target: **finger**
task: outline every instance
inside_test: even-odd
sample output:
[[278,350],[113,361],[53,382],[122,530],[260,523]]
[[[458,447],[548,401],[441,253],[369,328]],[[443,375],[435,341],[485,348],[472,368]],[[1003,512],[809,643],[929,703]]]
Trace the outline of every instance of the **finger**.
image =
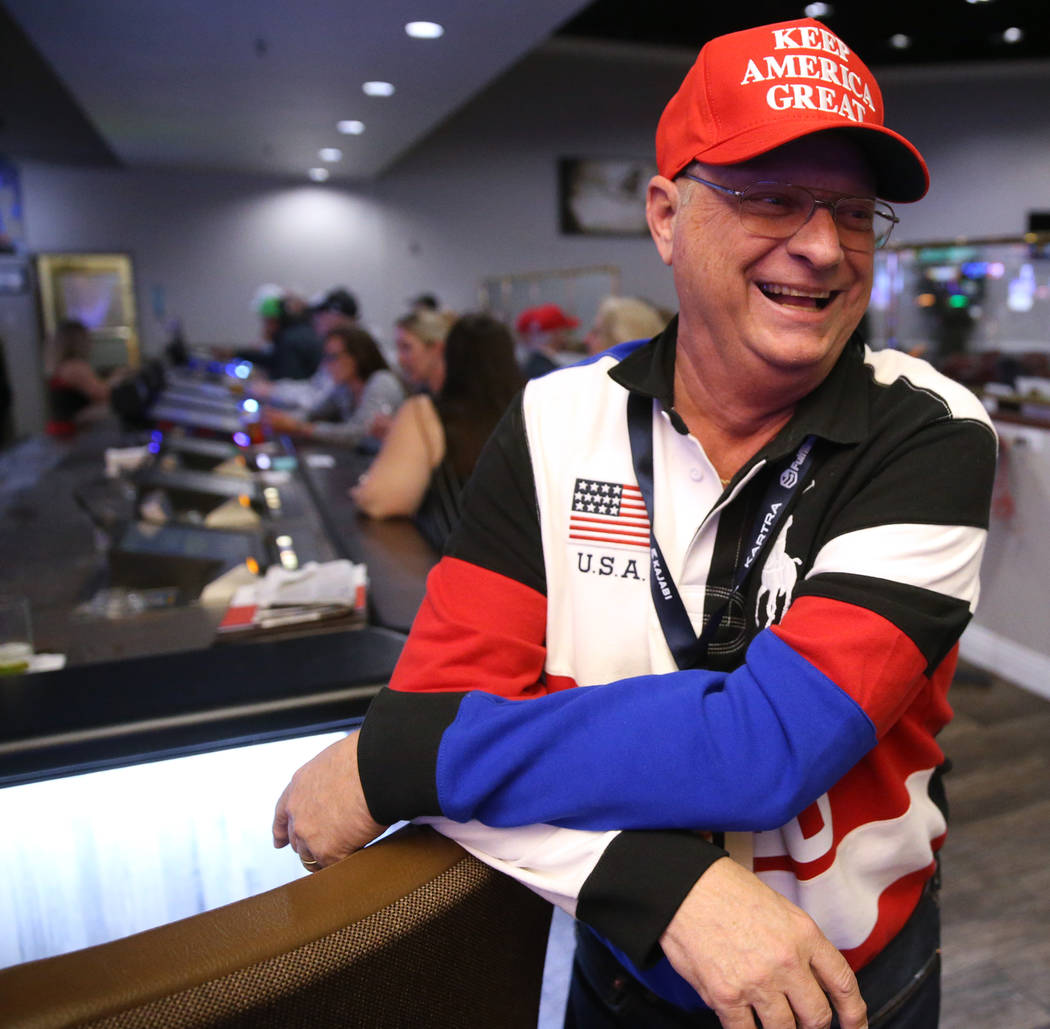
[[288,815],[286,801],[290,785],[282,793],[275,807],[275,813],[272,827],[273,843],[274,847],[278,849],[288,844],[289,840],[288,821]]
[[[812,967],[808,970],[810,974],[801,974],[807,971],[804,965],[798,977],[789,985],[785,995],[787,1001],[800,1029],[828,1029],[832,1022],[832,1008],[816,977]],[[794,1026],[796,1021],[789,1021],[788,1025]]]
[[819,948],[814,952],[811,964],[815,977],[821,985],[838,1016],[841,1029],[868,1029],[867,1007],[861,995],[855,975],[841,953],[828,942],[825,947]]
[[832,1024],[832,1009],[825,996],[821,993],[819,998],[807,998],[803,1001],[798,1000],[794,995],[791,999],[791,1007],[794,1012],[792,1020],[784,1024],[790,1026],[796,1026],[796,1016],[799,1029],[828,1029]]
[[[801,989],[789,992],[790,1009],[789,1013],[791,1020],[785,1023],[788,1027],[797,1025],[801,1029],[828,1029],[832,1023],[832,1008],[827,998],[814,982],[811,989]],[[763,1016],[763,1026],[765,1021]]]
[[816,1022],[812,1023],[800,1020],[796,1024],[796,1017],[786,997],[779,994],[754,1005],[754,1011],[760,1020],[762,1029],[795,1029],[796,1025],[809,1029],[827,1029],[830,1019],[822,1023]]
[[313,834],[310,840],[298,833],[295,828],[294,819],[289,822],[289,841],[291,848],[308,870],[315,871],[332,863],[332,859],[327,853],[328,847]]
[[288,843],[291,849],[297,856],[304,852],[309,852],[309,849],[304,841],[300,837],[296,830],[294,815],[288,813],[286,823],[286,834]]
[[735,1007],[715,1010],[723,1029],[757,1029],[751,1007]]

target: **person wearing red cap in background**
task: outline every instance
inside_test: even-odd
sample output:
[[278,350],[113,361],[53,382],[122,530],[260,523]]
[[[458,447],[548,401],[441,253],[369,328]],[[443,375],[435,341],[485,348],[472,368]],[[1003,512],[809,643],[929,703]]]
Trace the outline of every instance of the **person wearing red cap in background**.
[[947,832],[938,731],[952,715],[947,700],[960,635],[976,603],[996,455],[996,436],[979,401],[916,357],[868,348],[853,334],[869,300],[874,254],[898,218],[888,202],[915,202],[927,191],[928,171],[915,146],[885,127],[879,86],[854,52],[822,24],[808,19],[744,30],[708,42],[657,127],[658,173],[648,186],[647,217],[658,252],[673,271],[680,312],[657,339],[624,344],[530,384],[491,439],[464,498],[462,521],[435,572],[390,687],[377,696],[362,729],[300,768],[277,804],[273,837],[317,868],[358,847],[394,818],[421,818],[576,916],[577,946],[567,1025],[827,1027],[932,1029],[940,1010],[936,856]]
[[567,331],[580,325],[578,319],[568,316],[558,305],[550,303],[523,310],[517,319],[516,328],[525,350],[525,354],[521,362],[523,374],[527,380],[542,376],[562,366],[561,355],[569,342]]

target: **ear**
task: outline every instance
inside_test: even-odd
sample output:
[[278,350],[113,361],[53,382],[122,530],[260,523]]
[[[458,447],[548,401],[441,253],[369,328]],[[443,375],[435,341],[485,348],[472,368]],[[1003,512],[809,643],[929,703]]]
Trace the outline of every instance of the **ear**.
[[681,199],[678,188],[674,182],[662,176],[657,175],[651,179],[647,189],[646,216],[651,235],[663,262],[669,266],[672,262],[672,255],[675,220]]

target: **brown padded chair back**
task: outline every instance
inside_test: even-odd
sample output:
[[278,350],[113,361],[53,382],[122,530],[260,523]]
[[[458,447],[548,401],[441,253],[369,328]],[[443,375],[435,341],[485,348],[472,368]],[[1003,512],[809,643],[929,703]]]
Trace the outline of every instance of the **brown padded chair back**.
[[0,1026],[21,1029],[174,1029],[204,1027],[228,1029],[297,1029],[415,1027],[535,1027],[551,906],[518,884],[490,869],[429,828],[410,826],[329,868],[260,895],[116,941],[0,970]]

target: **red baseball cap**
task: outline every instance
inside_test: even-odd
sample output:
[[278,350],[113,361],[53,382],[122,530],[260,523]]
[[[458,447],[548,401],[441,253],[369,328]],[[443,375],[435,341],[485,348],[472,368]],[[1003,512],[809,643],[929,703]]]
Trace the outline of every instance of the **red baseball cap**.
[[558,305],[552,304],[546,304],[522,311],[517,320],[516,326],[518,332],[546,332],[564,328],[572,328],[579,325],[578,319],[566,315]]
[[693,160],[718,166],[748,161],[779,146],[812,133],[834,130],[847,134],[862,148],[876,175],[878,195],[890,201],[909,202],[920,199],[929,189],[929,172],[918,150],[901,135],[885,127],[881,92],[870,70],[843,41],[818,21],[809,18],[752,28],[718,37],[705,44],[681,86],[663,112],[656,133],[656,155],[659,174],[673,179]]

